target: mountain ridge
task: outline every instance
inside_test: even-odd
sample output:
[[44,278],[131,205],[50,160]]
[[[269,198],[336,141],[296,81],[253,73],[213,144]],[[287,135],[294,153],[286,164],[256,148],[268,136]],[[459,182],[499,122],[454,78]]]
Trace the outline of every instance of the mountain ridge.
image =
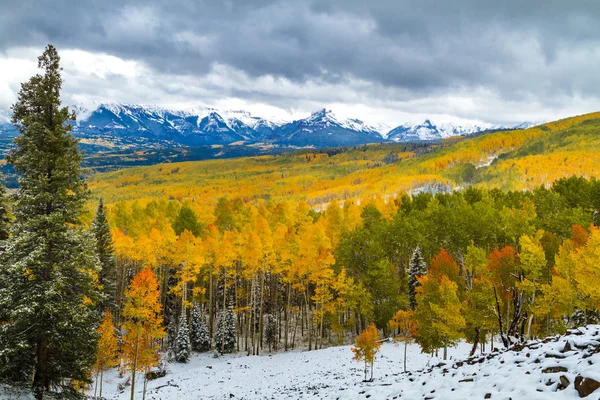
[[419,124],[406,123],[393,128],[385,124],[370,124],[356,118],[338,118],[332,110],[323,108],[314,112],[307,117],[290,121],[275,120],[258,117],[244,110],[224,110],[202,106],[182,109],[145,105],[114,103],[100,103],[95,110],[89,111],[78,107],[76,111],[80,117],[75,132],[97,133],[110,131],[120,135],[135,135],[171,139],[186,145],[209,144],[226,144],[239,141],[252,142],[269,142],[289,145],[323,147],[383,142],[390,141],[399,142],[440,140],[452,136],[462,136],[494,129],[513,129],[509,127],[478,122],[459,123],[445,122],[433,122],[430,118]]

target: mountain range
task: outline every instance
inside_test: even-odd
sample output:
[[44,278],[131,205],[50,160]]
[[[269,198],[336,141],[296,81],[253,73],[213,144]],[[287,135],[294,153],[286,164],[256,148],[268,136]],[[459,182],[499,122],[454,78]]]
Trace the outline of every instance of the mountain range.
[[[453,136],[462,136],[490,130],[515,128],[482,123],[437,123],[427,120],[420,124],[405,124],[392,128],[384,124],[372,125],[358,119],[339,119],[331,110],[321,109],[304,118],[289,122],[263,119],[241,110],[222,110],[206,107],[197,107],[185,109],[172,109],[161,107],[114,103],[101,103],[92,111],[79,106],[72,107],[78,115],[74,132],[77,137],[98,137],[142,140],[147,143],[156,143],[160,146],[189,146],[262,143],[290,147],[326,147],[349,146],[381,142],[406,142],[439,140]],[[5,124],[0,130],[6,132],[11,128]],[[3,114],[1,119],[7,121],[9,115]],[[522,124],[521,128],[531,124]]]

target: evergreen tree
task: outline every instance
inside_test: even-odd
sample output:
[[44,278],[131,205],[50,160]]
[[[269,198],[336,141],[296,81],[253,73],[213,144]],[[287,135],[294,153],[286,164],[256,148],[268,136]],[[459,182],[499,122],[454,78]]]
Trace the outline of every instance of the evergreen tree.
[[7,199],[6,190],[4,185],[0,184],[0,241],[8,240],[9,234],[9,226],[10,220],[9,211],[9,207],[7,203]]
[[416,296],[416,288],[420,285],[417,278],[426,275],[427,269],[425,262],[421,254],[419,247],[417,247],[414,252],[409,263],[408,279],[409,291],[409,303],[412,310],[416,309],[417,305]]
[[174,313],[169,317],[169,323],[167,327],[167,340],[169,357],[173,357],[175,353],[175,345],[177,338],[177,326],[176,319]]
[[276,320],[272,314],[267,314],[267,321],[265,329],[265,341],[269,348],[269,351],[273,350],[277,351],[278,339],[278,329]]
[[174,355],[177,362],[183,363],[188,362],[190,358],[191,348],[190,338],[188,326],[186,318],[185,310],[182,310],[180,317],[177,337],[175,342]]
[[200,313],[199,307],[196,305],[192,308],[191,329],[191,343],[193,351],[203,352],[209,350],[211,345],[207,322],[205,316]]
[[187,205],[183,205],[180,210],[172,226],[175,233],[179,236],[186,230],[190,231],[194,236],[198,237],[202,234],[203,226],[198,222],[197,217],[193,210]]
[[0,376],[8,380],[32,384],[36,397],[40,399],[52,388],[60,389],[63,397],[74,394],[73,381],[90,382],[89,372],[95,359],[98,336],[95,331],[99,318],[95,303],[101,298],[93,278],[100,270],[93,234],[84,230],[80,219],[89,194],[80,166],[81,156],[76,140],[70,132],[75,115],[65,107],[61,108],[60,93],[62,82],[58,52],[49,44],[37,64],[44,71],[23,84],[13,109],[12,121],[21,133],[14,140],[15,147],[7,158],[19,175],[19,188],[14,197],[14,221],[10,228],[11,235],[1,256],[0,269]]
[[103,293],[104,297],[100,305],[101,310],[116,306],[116,260],[112,237],[108,223],[105,209],[102,198],[100,198],[95,218],[92,224],[91,229],[96,238],[97,253],[101,264],[101,269],[98,278],[98,282]]
[[215,349],[222,353],[230,353],[234,350],[236,342],[236,336],[235,319],[232,306],[230,304],[226,311],[221,311],[219,317],[219,321],[215,337]]

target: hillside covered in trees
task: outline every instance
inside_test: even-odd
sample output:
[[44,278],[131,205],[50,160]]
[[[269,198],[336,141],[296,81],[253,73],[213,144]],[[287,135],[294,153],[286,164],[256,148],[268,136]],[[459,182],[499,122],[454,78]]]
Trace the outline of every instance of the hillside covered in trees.
[[598,156],[598,114],[586,115],[531,128],[449,140],[433,145],[379,145],[221,161],[168,164],[123,170],[82,179],[81,154],[67,122],[76,117],[60,103],[61,78],[57,51],[50,45],[38,61],[43,72],[23,84],[12,121],[21,129],[8,160],[19,174],[19,189],[8,199],[0,195],[0,383],[30,386],[38,399],[51,392],[74,398],[85,392],[102,396],[104,373],[118,366],[133,399],[140,387],[145,394],[147,381],[165,376],[167,362],[188,363],[194,352],[261,354],[289,350],[312,350],[355,342],[355,359],[364,364],[365,381],[380,349],[379,335],[393,336],[406,344],[415,341],[424,353],[447,358],[448,348],[467,341],[473,355],[495,341],[509,348],[536,337],[566,332],[568,328],[599,322],[600,252]]

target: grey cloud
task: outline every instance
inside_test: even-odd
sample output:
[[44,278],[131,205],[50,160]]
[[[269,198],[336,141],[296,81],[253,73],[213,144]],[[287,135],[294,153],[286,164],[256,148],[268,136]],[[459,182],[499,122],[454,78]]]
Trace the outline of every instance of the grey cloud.
[[[142,62],[158,74],[169,76],[202,76],[210,73],[216,64],[230,66],[254,78],[269,76],[283,78],[299,84],[316,81],[334,85],[355,80],[370,83],[363,88],[365,99],[383,94],[391,101],[399,102],[445,94],[485,89],[508,101],[526,101],[533,96],[553,107],[575,96],[598,98],[595,66],[600,59],[596,49],[600,47],[600,3],[592,0],[557,1],[523,0],[486,1],[478,0],[437,1],[361,0],[253,0],[205,1],[181,0],[128,1],[0,0],[0,51],[19,46],[43,46],[49,41],[59,47],[101,52]],[[263,100],[267,97],[287,103],[275,95],[239,88],[227,94]]]

